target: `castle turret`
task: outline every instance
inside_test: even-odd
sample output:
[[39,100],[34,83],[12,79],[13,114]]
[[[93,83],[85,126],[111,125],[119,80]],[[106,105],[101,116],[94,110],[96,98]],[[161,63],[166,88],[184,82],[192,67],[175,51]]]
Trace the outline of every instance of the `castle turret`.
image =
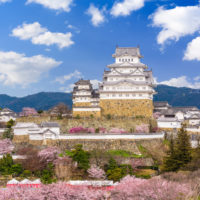
[[89,117],[89,116],[100,117],[99,97],[99,95],[98,91],[94,90],[93,91],[92,85],[89,80],[84,80],[82,79],[78,81],[75,84],[73,91],[73,115],[74,117],[78,116]]

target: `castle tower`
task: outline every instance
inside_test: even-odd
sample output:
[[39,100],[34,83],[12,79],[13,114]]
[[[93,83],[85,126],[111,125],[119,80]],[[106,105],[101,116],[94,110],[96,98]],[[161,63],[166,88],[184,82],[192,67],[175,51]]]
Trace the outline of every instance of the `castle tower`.
[[153,95],[155,92],[153,88],[154,86],[153,80],[152,71],[148,71],[146,65],[140,62],[141,56],[139,47],[131,47],[127,48],[117,47],[113,58],[115,58],[115,63],[108,65],[109,71],[104,71],[103,80],[99,90],[100,96],[100,104],[102,115],[123,116],[140,116],[151,117],[153,113]]
[[99,104],[99,95],[98,91],[94,90],[93,91],[92,85],[89,80],[84,80],[82,79],[78,81],[75,84],[73,91],[73,109],[72,109],[74,118],[75,117],[77,116],[84,117],[89,117],[91,116],[96,117],[100,117],[101,114]]

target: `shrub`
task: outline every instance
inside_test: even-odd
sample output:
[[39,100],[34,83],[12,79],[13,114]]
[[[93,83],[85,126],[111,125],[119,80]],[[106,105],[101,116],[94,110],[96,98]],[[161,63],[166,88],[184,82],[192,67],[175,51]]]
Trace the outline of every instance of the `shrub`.
[[109,114],[107,114],[106,117],[107,120],[110,120],[111,119],[111,115]]
[[87,171],[89,175],[89,177],[96,179],[105,179],[105,174],[104,170],[95,165],[92,165]]
[[90,154],[86,151],[85,152],[82,148],[82,145],[78,144],[80,145],[76,145],[74,150],[71,151],[72,155],[71,156],[74,162],[75,160],[78,164],[78,168],[82,169],[86,171],[88,170],[90,166],[89,163]]
[[79,114],[75,116],[75,119],[80,119],[80,115]]

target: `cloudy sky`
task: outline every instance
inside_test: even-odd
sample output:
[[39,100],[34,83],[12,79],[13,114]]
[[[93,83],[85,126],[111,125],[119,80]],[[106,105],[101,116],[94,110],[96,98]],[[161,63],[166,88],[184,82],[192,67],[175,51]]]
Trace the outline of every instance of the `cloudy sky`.
[[107,65],[113,63],[112,54],[114,53],[116,45],[121,46],[140,46],[143,57],[142,62],[148,65],[152,70],[157,82],[168,85],[182,87],[200,88],[200,2],[196,0],[181,1],[177,0],[83,0],[0,0],[0,93],[15,96],[23,96],[42,91],[59,91],[66,92],[70,91],[75,81],[81,78],[90,79],[95,85],[102,79],[103,71]]

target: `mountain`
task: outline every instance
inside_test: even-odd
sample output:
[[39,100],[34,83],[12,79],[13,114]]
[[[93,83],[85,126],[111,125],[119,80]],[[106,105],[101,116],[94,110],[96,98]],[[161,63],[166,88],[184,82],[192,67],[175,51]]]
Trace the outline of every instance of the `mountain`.
[[[21,111],[23,107],[33,107],[38,110],[42,109],[43,110],[47,110],[61,102],[65,103],[66,104],[70,107],[72,107],[72,97],[71,93],[51,92],[42,92],[35,94],[26,96],[21,98],[13,97],[4,94],[0,95],[0,107],[5,108],[3,107],[8,107],[16,112],[20,112]],[[168,101],[170,105],[175,106],[196,106],[200,109],[200,89],[192,89],[183,87],[183,88],[172,87],[164,85],[158,85],[155,89],[157,93],[154,97],[154,101]]]
[[72,102],[71,95],[70,93],[52,92],[43,92],[31,95],[30,95],[20,98],[14,97],[10,97],[6,95],[0,95],[0,107],[5,108],[3,107],[7,107],[15,111],[15,112],[19,112],[21,111],[23,107],[32,107],[38,110],[42,109],[43,110],[47,110],[56,105],[62,102],[66,104],[70,107],[72,106]]
[[199,108],[200,110],[200,89],[194,89],[183,87],[182,88],[172,87],[164,85],[158,85],[155,89],[157,93],[158,94],[154,95],[154,101],[168,101],[169,104],[173,106],[195,106]]

